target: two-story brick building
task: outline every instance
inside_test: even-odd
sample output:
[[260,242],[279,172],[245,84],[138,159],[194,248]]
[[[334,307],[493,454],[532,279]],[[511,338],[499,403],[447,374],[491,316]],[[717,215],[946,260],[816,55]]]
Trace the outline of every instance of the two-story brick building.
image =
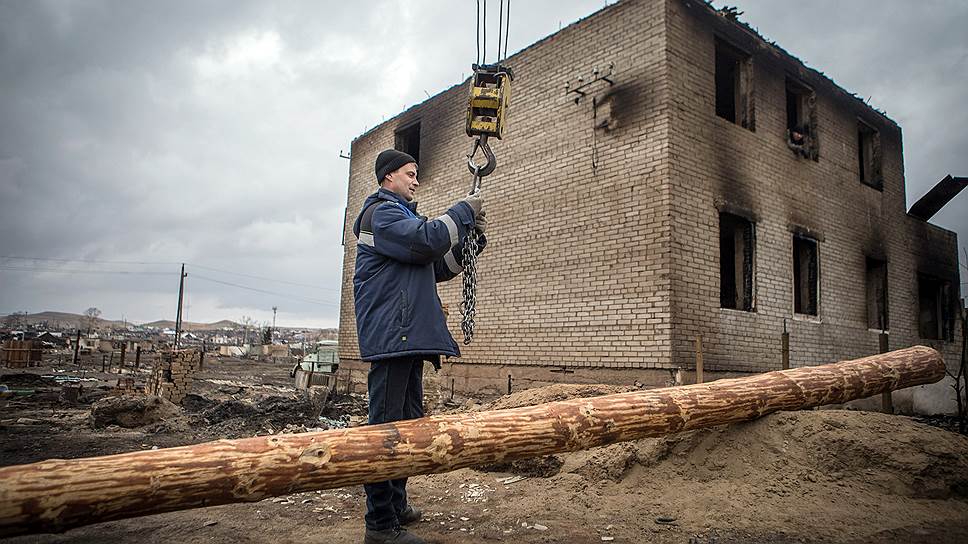
[[[556,381],[662,384],[673,370],[695,368],[697,337],[701,335],[704,368],[715,376],[780,369],[782,331],[788,330],[790,366],[812,365],[877,353],[880,330],[888,331],[890,349],[917,344],[933,345],[954,362],[961,351],[954,324],[959,281],[956,234],[906,214],[901,135],[897,124],[722,11],[694,0],[625,0],[605,8],[508,58],[516,76],[505,138],[492,143],[500,166],[485,182],[490,245],[479,262],[477,334],[457,364],[445,365],[442,376],[459,389],[505,388],[510,375],[515,388]],[[341,366],[360,369],[353,309],[352,280],[356,247],[351,225],[365,197],[376,189],[371,167],[378,152],[392,146],[419,156],[421,181],[418,197],[423,214],[434,216],[465,193],[470,181],[464,158],[471,141],[463,132],[467,82],[431,98],[353,140],[348,196],[340,329]],[[441,298],[455,310],[460,300],[459,280],[440,286]],[[452,330],[459,339],[459,314],[449,316]]]

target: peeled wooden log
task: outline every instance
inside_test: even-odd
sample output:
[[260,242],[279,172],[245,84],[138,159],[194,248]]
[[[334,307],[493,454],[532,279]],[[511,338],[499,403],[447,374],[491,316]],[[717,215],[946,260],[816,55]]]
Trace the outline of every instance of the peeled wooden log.
[[189,446],[73,460],[49,460],[32,464],[0,468],[0,537],[36,532],[52,532],[109,520],[230,503],[256,501],[272,496],[352,485],[589,448],[601,445],[754,419],[776,411],[801,409],[873,396],[887,391],[939,381],[945,373],[939,352],[920,346],[851,361],[768,373],[701,384],[568,400],[521,408],[440,416],[341,430],[218,441]]

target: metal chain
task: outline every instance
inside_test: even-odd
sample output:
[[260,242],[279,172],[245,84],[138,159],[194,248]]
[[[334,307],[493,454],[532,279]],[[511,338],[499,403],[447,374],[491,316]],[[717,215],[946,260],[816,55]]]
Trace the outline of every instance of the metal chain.
[[460,305],[460,311],[462,315],[461,327],[464,335],[463,344],[468,345],[473,341],[476,311],[477,261],[479,231],[475,228],[470,230],[465,238],[462,257],[463,263],[463,300]]
[[[473,341],[475,323],[476,305],[477,267],[476,269],[480,231],[475,227],[469,231],[465,237],[462,254],[463,269],[463,299],[459,307],[462,317],[461,326],[464,336],[463,344],[468,345]],[[480,189],[482,180],[480,169],[476,167],[473,181],[472,193]],[[473,158],[473,151],[470,157]]]
[[[459,307],[462,317],[461,326],[464,336],[463,344],[468,345],[473,341],[475,324],[476,306],[477,270],[476,266],[479,246],[480,232],[476,227],[468,232],[463,241],[462,259],[463,265],[463,299]],[[481,135],[475,141],[471,151],[468,155],[468,166],[473,175],[472,193],[481,189],[483,177],[490,174],[496,166],[496,160],[488,145],[486,135]],[[483,151],[488,161],[485,165],[481,166],[474,162],[474,157],[479,149]]]

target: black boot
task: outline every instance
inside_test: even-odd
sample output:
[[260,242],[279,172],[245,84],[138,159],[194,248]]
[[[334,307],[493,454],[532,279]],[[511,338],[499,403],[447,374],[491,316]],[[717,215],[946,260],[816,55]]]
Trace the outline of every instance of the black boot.
[[405,510],[397,515],[398,522],[402,525],[408,525],[418,521],[422,518],[422,512],[409,504]]
[[365,533],[364,544],[427,544],[426,541],[409,532],[401,527],[396,527],[390,529],[378,531],[367,529]]

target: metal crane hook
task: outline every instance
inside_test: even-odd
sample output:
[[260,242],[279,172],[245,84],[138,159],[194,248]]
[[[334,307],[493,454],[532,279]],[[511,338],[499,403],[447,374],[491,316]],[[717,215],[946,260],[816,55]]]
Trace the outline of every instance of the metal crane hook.
[[[487,135],[482,135],[475,139],[471,152],[467,155],[468,161],[468,167],[470,171],[475,177],[475,179],[484,177],[493,172],[497,165],[496,157],[494,155],[487,142]],[[477,153],[478,149],[482,150],[487,161],[484,165],[479,165],[473,160]]]

